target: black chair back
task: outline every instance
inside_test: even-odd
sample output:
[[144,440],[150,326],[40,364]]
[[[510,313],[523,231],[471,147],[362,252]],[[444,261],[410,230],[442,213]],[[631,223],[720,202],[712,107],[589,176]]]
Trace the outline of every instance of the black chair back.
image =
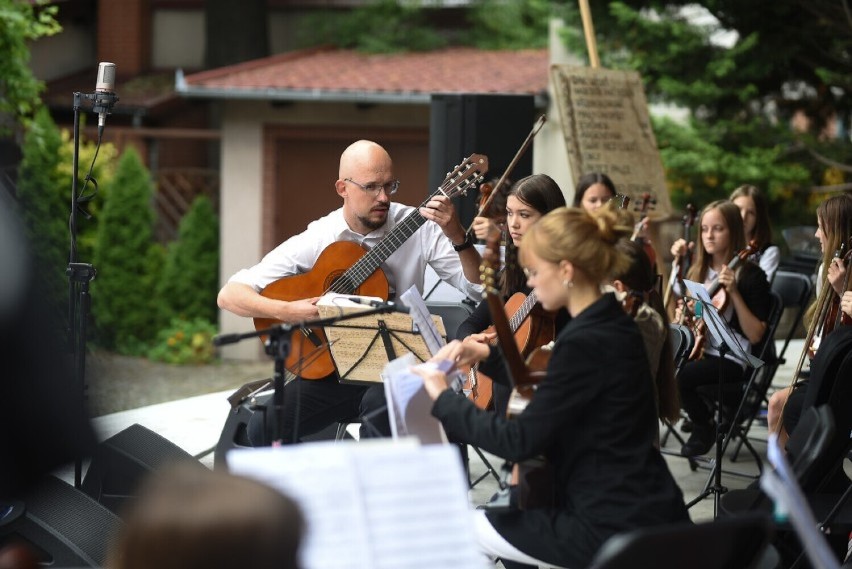
[[694,347],[695,341],[694,334],[687,326],[675,323],[669,323],[669,338],[672,344],[672,350],[675,364],[674,368],[676,376],[687,360]]
[[813,293],[813,283],[807,275],[795,272],[778,270],[772,284],[772,290],[780,296],[784,308],[791,308],[796,309],[794,320],[786,337],[784,344],[777,357],[782,364],[786,350],[798,327]]
[[814,468],[828,448],[834,436],[835,430],[834,416],[829,406],[823,405],[819,407],[811,407],[805,411],[795,429],[787,441],[786,448],[788,458],[799,485],[805,487],[809,485],[809,478]]
[[458,327],[463,323],[472,312],[473,308],[468,304],[464,302],[426,301],[426,306],[430,313],[441,317],[445,327],[448,341],[455,339]]
[[688,523],[644,528],[615,536],[604,543],[591,565],[590,569],[634,569],[638,567],[652,567],[657,569],[710,568],[749,568],[757,565],[773,534],[773,528],[769,517],[761,514],[746,514],[729,518],[720,518],[714,521],[697,524]]

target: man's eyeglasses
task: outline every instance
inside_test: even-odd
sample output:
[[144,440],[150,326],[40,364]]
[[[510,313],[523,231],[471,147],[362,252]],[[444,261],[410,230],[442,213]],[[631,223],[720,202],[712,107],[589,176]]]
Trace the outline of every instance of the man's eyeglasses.
[[357,182],[348,177],[343,180],[354,184],[367,193],[374,196],[378,195],[383,190],[387,196],[395,194],[398,190],[400,183],[399,179],[384,184],[372,183],[364,185]]

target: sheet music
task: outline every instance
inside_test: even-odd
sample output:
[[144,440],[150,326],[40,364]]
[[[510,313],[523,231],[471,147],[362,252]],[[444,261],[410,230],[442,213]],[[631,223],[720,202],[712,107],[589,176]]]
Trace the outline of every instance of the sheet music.
[[777,433],[770,433],[768,438],[767,457],[775,471],[765,470],[760,479],[760,486],[780,507],[794,527],[813,566],[818,569],[839,569],[839,564],[821,533],[817,529],[818,525],[799,486],[795,476],[778,443]]
[[466,480],[455,448],[448,445],[421,447],[395,443],[359,444],[306,443],[284,447],[231,450],[227,455],[231,472],[260,480],[287,493],[300,504],[309,523],[301,554],[302,566],[306,569],[366,568],[371,569],[432,569],[436,567],[487,569],[488,563],[477,547],[474,538],[473,517],[468,505]]
[[[385,392],[392,434],[395,439],[413,435],[423,444],[444,444],[447,439],[441,423],[430,414],[433,402],[423,387],[423,379],[418,375],[411,372],[410,368],[416,364],[416,360],[410,353],[388,363],[382,375],[384,380]],[[439,367],[435,363],[428,362],[418,365],[423,366]]]
[[300,551],[301,565],[307,569],[355,569],[374,566],[370,549],[367,528],[363,522],[366,515],[357,479],[347,473],[351,468],[351,459],[341,452],[331,452],[331,443],[317,443],[287,446],[232,450],[226,456],[229,469],[233,473],[257,479],[293,497],[302,508],[308,529]]
[[764,362],[748,353],[731,332],[730,328],[721,318],[703,284],[685,279],[684,282],[690,293],[702,303],[702,316],[715,346],[724,345],[728,347],[732,356],[739,362],[745,363],[751,367],[756,368],[763,366]]
[[435,325],[422,297],[414,284],[409,289],[405,291],[400,295],[400,299],[410,310],[409,314],[424,340],[429,351],[433,356],[446,342]]

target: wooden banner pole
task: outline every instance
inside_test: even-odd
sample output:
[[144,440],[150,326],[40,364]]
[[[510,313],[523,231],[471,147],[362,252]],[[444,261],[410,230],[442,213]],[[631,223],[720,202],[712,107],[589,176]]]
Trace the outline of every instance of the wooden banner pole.
[[579,3],[584,31],[591,68],[600,68],[600,61],[598,55],[593,22],[588,0],[579,0]]

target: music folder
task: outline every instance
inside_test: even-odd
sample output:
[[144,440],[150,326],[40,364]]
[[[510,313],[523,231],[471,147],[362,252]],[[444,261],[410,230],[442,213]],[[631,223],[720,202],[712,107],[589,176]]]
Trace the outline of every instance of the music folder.
[[[401,313],[385,313],[344,320],[325,327],[324,331],[329,343],[330,353],[342,383],[377,384],[382,382],[382,371],[387,363],[406,353],[411,353],[421,362],[428,360],[431,356],[430,350],[411,316]],[[317,304],[320,318],[329,318],[340,315],[347,315],[370,309],[369,305],[353,302],[349,298],[353,296],[327,294],[321,297]],[[432,321],[442,336],[447,336],[441,317],[433,316]],[[355,297],[360,300],[383,300],[370,297]]]
[[753,368],[758,368],[764,365],[763,361],[749,353],[737,339],[729,326],[721,316],[716,308],[703,284],[684,279],[684,283],[694,299],[700,301],[702,305],[702,317],[705,322],[713,347],[718,349],[724,345],[729,350],[729,354],[738,362]]

